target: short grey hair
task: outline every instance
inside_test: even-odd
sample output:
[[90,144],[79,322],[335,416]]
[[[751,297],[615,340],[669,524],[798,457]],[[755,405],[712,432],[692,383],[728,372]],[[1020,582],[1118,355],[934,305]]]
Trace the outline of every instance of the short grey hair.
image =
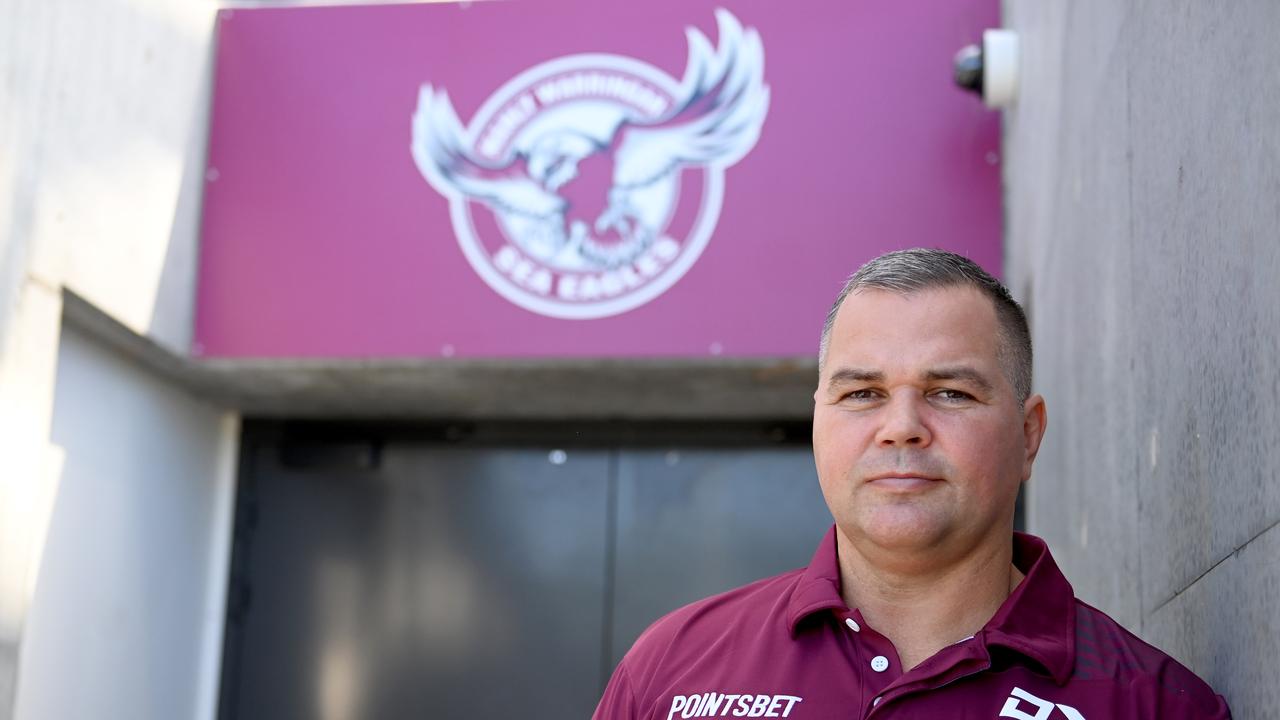
[[1025,401],[1031,395],[1033,357],[1030,333],[1025,313],[1004,285],[971,260],[955,253],[938,249],[914,248],[884,254],[864,264],[846,282],[828,313],[823,327],[819,352],[819,372],[823,368],[829,347],[831,331],[840,308],[847,297],[862,290],[882,290],[905,295],[925,290],[961,286],[974,287],[993,302],[1000,331],[998,357],[1018,398]]

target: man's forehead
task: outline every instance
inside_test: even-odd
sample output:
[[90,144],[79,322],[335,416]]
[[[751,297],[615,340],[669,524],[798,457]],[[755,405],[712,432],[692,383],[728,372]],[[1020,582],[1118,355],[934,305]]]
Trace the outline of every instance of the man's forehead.
[[998,321],[993,301],[974,288],[965,286],[949,286],[908,292],[901,292],[877,289],[863,289],[850,294],[843,302],[836,315],[833,333],[878,333],[891,334],[895,331],[905,332],[919,329],[982,338],[994,338],[998,333]]
[[968,366],[985,369],[998,362],[999,328],[993,304],[976,289],[964,285],[903,293],[874,289],[863,290],[846,298],[837,315],[824,365],[834,371],[842,367],[887,371],[907,365],[913,374],[937,367]]

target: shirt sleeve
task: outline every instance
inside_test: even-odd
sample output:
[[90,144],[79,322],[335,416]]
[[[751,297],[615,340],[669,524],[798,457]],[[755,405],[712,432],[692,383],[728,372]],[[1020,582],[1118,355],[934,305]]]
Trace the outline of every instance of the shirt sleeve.
[[1216,698],[1217,707],[1211,716],[1210,715],[1211,720],[1231,720],[1231,714],[1225,700],[1221,695],[1217,695]]
[[1165,712],[1159,715],[1162,719],[1175,720],[1231,720],[1231,714],[1224,698],[1220,695],[1214,695],[1211,708],[1203,703],[1196,705],[1189,703],[1184,704],[1173,712]]
[[615,670],[592,717],[592,720],[639,720],[639,707],[624,661]]
[[1231,713],[1223,696],[1216,693],[1203,681],[1181,666],[1176,664],[1178,680],[1166,677],[1163,681],[1156,676],[1148,676],[1145,683],[1140,687],[1135,686],[1135,690],[1142,690],[1137,694],[1148,699],[1139,702],[1131,716],[1156,718],[1160,720],[1231,720]]

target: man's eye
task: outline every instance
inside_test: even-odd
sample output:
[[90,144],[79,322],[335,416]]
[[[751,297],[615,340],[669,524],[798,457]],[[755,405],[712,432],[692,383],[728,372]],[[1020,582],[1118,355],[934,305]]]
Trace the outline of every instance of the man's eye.
[[947,401],[963,401],[972,399],[972,396],[962,391],[951,389],[941,389],[932,393],[933,396]]
[[875,390],[865,389],[864,389],[850,391],[844,395],[844,399],[859,401],[875,399],[876,395]]

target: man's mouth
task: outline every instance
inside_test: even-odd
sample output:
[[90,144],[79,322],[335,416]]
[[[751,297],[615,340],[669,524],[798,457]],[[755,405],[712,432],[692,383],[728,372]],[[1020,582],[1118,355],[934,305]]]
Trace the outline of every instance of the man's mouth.
[[928,488],[941,481],[940,479],[912,473],[887,473],[874,476],[868,479],[867,483],[881,489],[892,491],[907,492]]

